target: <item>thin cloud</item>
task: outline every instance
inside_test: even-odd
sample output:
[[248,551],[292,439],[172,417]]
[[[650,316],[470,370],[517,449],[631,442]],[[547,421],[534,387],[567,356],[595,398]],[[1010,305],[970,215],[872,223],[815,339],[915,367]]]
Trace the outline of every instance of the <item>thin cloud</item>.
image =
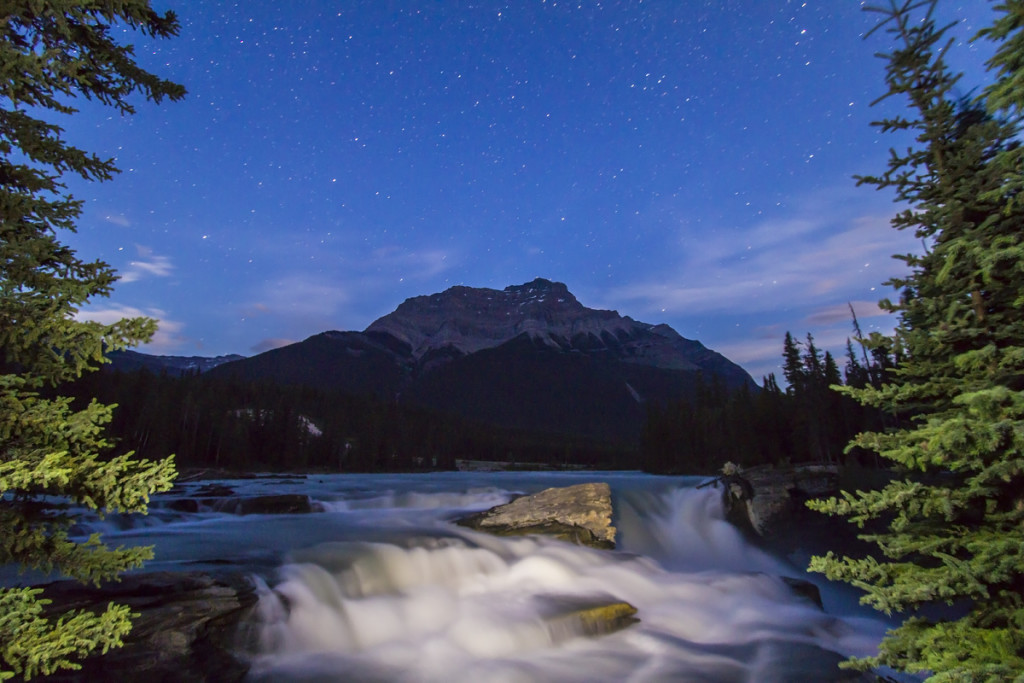
[[[345,327],[345,320],[351,318],[353,311],[364,309],[367,302],[375,300],[381,292],[393,291],[398,283],[433,279],[453,267],[455,259],[451,258],[452,252],[444,249],[408,249],[396,246],[386,246],[369,251],[360,258],[339,259],[339,266],[331,272],[290,272],[268,280],[240,307],[243,318],[261,318],[261,324],[288,327],[280,338],[302,332]],[[268,322],[276,318],[278,323]]]
[[131,222],[127,217],[122,214],[108,214],[103,216],[103,220],[117,226],[127,228],[132,226]]
[[454,260],[449,258],[450,252],[440,249],[408,250],[404,248],[395,246],[377,248],[371,252],[370,257],[364,265],[364,269],[387,270],[399,273],[403,279],[422,279],[436,276],[452,268]]
[[329,278],[312,275],[293,274],[269,281],[265,284],[258,300],[246,305],[243,310],[250,315],[283,315],[291,317],[319,319],[330,318],[345,304],[351,299],[348,287]]
[[[808,332],[813,335],[816,347],[823,351],[830,350],[842,370],[845,363],[846,343],[855,337],[849,305],[844,303],[823,307],[815,310],[805,317],[789,325],[779,324],[760,327],[749,339],[716,345],[715,349],[731,360],[740,364],[756,379],[774,373],[781,379],[783,339],[786,331],[792,332],[799,343],[804,343]],[[853,301],[852,303],[862,330],[865,334],[875,331],[891,335],[896,322],[896,317],[878,307],[875,301]]]
[[778,373],[781,366],[782,337],[774,339],[759,338],[717,345],[714,349],[730,360],[743,366],[756,381],[760,382],[761,378],[771,373]]
[[606,296],[612,304],[648,313],[656,311],[671,315],[692,315],[727,311],[732,314],[762,313],[777,308],[782,301],[790,309],[862,297],[864,293],[900,271],[902,266],[890,255],[912,249],[913,243],[909,236],[889,228],[887,217],[859,216],[844,222],[835,222],[835,209],[818,220],[802,217],[791,220],[762,223],[745,232],[706,235],[699,249],[689,249],[670,274],[655,281],[641,281],[611,290]]
[[266,338],[251,347],[251,351],[255,353],[261,353],[293,344],[296,340],[284,338]]
[[736,340],[735,332],[709,331],[700,339],[747,369],[755,378],[780,371],[782,340],[787,329],[802,339],[807,332],[813,333],[819,349],[831,351],[838,361],[845,352],[846,339],[854,335],[849,306],[851,301],[864,332],[891,333],[897,319],[878,309],[877,300],[893,294],[884,282],[905,271],[906,266],[891,255],[921,250],[913,235],[890,228],[891,205],[876,203],[865,205],[861,195],[838,189],[832,192],[821,192],[798,205],[788,217],[754,224],[745,230],[706,231],[685,243],[670,271],[653,272],[649,277],[612,289],[603,296],[605,307],[629,310],[641,319],[670,322],[686,335],[699,331],[701,319],[714,318],[736,320],[736,327],[752,325],[750,337]]
[[125,318],[142,317],[149,317],[157,320],[158,328],[151,341],[140,348],[147,353],[156,354],[171,354],[179,350],[190,341],[182,333],[185,327],[183,323],[169,319],[164,311],[154,308],[143,310],[135,307],[112,304],[102,308],[88,308],[78,312],[75,316],[77,320],[97,322],[106,325],[111,325]]
[[813,327],[832,325],[841,322],[845,322],[852,326],[851,306],[858,320],[863,320],[891,315],[886,311],[880,308],[877,301],[853,301],[845,304],[838,304],[825,307],[814,311],[805,318],[805,322],[808,326]]
[[243,308],[242,313],[245,318],[254,317],[271,312],[271,310],[269,306],[263,303],[257,302]]
[[120,282],[125,283],[137,281],[146,276],[161,277],[166,277],[172,274],[174,267],[169,258],[165,256],[155,254],[152,249],[141,245],[135,245],[140,259],[129,262],[128,267],[120,276]]

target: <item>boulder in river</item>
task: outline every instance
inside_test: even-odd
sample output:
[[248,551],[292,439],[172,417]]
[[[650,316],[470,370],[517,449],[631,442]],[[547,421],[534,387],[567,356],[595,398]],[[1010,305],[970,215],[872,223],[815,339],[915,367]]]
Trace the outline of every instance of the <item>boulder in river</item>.
[[538,493],[518,498],[506,504],[457,520],[458,524],[477,530],[504,536],[514,535],[541,534],[596,548],[611,549],[615,546],[615,528],[611,523],[612,509],[610,488],[607,483],[586,483],[573,486],[547,489]]
[[794,594],[823,610],[824,606],[821,596],[820,589],[813,583],[807,580],[793,577],[781,576],[781,580],[790,587]]
[[636,617],[637,608],[630,604],[610,596],[551,596],[541,596],[543,621],[556,642],[579,636],[600,636],[623,629],[639,621]]

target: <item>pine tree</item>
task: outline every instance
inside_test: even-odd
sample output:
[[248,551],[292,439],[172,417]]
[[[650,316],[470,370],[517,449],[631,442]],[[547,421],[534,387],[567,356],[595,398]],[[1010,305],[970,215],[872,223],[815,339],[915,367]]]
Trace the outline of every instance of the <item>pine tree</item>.
[[803,360],[799,344],[788,330],[784,339],[783,360],[784,358],[783,371],[788,387],[786,392],[792,394],[801,392],[806,379],[806,374]]
[[[45,506],[46,496],[60,496],[101,511],[145,512],[150,493],[168,488],[175,472],[170,458],[157,462],[133,460],[130,453],[110,458],[101,427],[110,421],[111,408],[94,401],[76,409],[70,398],[54,397],[54,388],[103,362],[103,352],[147,341],[155,329],[154,321],[138,318],[107,325],[76,320],[75,313],[93,297],[109,295],[116,275],[107,263],[83,261],[57,238],[60,230],[74,230],[82,205],[68,194],[61,178],[70,173],[88,180],[107,180],[116,172],[115,163],[68,144],[60,127],[39,117],[49,114],[68,115],[77,111],[70,103],[80,95],[112,107],[123,115],[134,112],[129,97],[138,92],[153,101],[182,98],[185,89],[144,71],[134,63],[132,47],[118,45],[110,36],[112,24],[120,23],[151,37],[171,37],[179,29],[174,13],[154,13],[146,0],[111,2],[40,0],[0,3],[0,223],[0,563],[56,572],[90,583],[110,579],[152,556],[149,548],[106,548],[97,535],[78,543],[66,535],[70,520]],[[0,679],[77,667],[73,659],[119,645],[130,627],[129,608],[113,605],[101,614],[75,611],[53,619],[44,612],[48,602],[37,588],[0,588]]]
[[844,370],[845,383],[853,387],[861,388],[867,385],[868,381],[868,369],[859,361],[853,348],[851,340],[848,337],[846,345],[846,362]]
[[882,558],[839,558],[832,553],[812,560],[811,569],[864,588],[863,602],[887,613],[909,611],[937,600],[966,607],[962,618],[936,622],[915,615],[887,634],[877,656],[854,661],[861,668],[884,664],[902,670],[932,672],[936,681],[1019,680],[1024,670],[1024,269],[1021,126],[1024,103],[1024,1],[1012,0],[995,7],[997,21],[981,34],[996,42],[998,51],[988,66],[996,82],[977,98],[956,95],[959,76],[952,73],[944,57],[954,43],[934,20],[935,1],[892,0],[887,8],[874,8],[897,45],[885,58],[888,95],[908,99],[911,114],[880,121],[881,129],[914,133],[916,144],[903,152],[893,150],[886,173],[860,182],[895,190],[896,199],[907,207],[892,220],[894,228],[913,230],[926,246],[923,254],[902,255],[910,274],[891,282],[900,292],[899,300],[882,306],[898,314],[898,326],[885,353],[898,352],[898,362],[883,385],[844,390],[866,405],[895,411],[902,419],[899,429],[858,435],[850,445],[867,448],[894,462],[900,475],[880,491],[849,493],[811,506],[875,530],[862,536],[880,546]]

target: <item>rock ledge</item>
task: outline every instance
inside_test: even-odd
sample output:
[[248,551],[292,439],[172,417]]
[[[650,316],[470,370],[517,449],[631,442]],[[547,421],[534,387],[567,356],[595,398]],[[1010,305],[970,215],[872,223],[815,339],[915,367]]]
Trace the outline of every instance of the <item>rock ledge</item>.
[[770,535],[804,509],[804,502],[809,499],[838,493],[838,467],[831,465],[812,464],[787,466],[762,466],[724,475],[718,481],[724,485],[723,498],[729,520],[739,527],[752,528],[757,535],[764,537]]
[[610,488],[607,483],[587,483],[567,487],[551,488],[458,520],[458,524],[477,530],[499,535],[522,535],[540,533],[594,548],[611,549],[615,546],[615,529],[611,524],[612,509]]

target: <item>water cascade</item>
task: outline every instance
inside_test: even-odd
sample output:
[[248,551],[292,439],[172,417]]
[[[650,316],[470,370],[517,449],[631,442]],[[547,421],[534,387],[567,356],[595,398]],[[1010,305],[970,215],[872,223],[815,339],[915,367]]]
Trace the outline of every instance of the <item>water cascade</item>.
[[[254,651],[252,681],[396,680],[401,681],[584,681],[673,680],[726,682],[836,680],[835,663],[847,655],[872,653],[885,627],[880,622],[827,614],[782,579],[802,571],[751,546],[723,517],[719,492],[690,486],[617,487],[614,482],[619,533],[617,552],[593,550],[539,537],[496,538],[453,526],[446,504],[481,507],[493,505],[501,493],[492,489],[456,496],[450,493],[378,496],[333,504],[334,515],[356,515],[351,523],[364,529],[349,540],[324,542],[289,553],[283,565],[262,585],[258,611],[250,625]],[[565,605],[618,603],[635,605],[639,621],[624,629],[597,637],[585,634],[579,623],[563,618]],[[368,532],[382,523],[388,527],[386,534]]]
[[[172,495],[156,500],[149,518],[95,517],[82,509],[76,533],[103,531],[109,545],[153,544],[157,557],[144,571],[227,571],[249,575],[258,586],[259,601],[239,632],[239,653],[250,663],[250,681],[467,681],[681,681],[768,683],[841,680],[835,663],[852,654],[872,654],[887,627],[845,595],[804,572],[803,561],[792,563],[755,547],[724,519],[719,489],[695,487],[701,479],[658,477],[636,473],[441,473],[434,475],[339,475],[275,477],[184,484]],[[585,481],[607,481],[611,487],[618,533],[616,551],[590,549],[539,536],[499,538],[454,525],[453,519],[512,500],[512,496]],[[277,495],[309,496],[314,513],[237,515],[219,503]],[[824,611],[798,586],[811,577],[823,589]],[[0,567],[0,584],[46,579],[18,575],[14,566]],[[229,491],[227,499],[210,498],[204,491]]]

